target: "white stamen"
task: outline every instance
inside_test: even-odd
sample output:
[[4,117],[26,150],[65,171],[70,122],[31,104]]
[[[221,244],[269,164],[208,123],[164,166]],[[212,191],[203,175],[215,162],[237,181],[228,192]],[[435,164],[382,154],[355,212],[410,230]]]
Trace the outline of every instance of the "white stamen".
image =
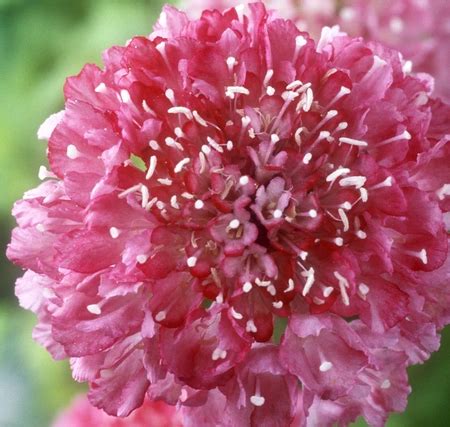
[[249,177],[245,175],[239,178],[239,184],[242,186],[244,186],[248,184],[249,182]]
[[45,232],[46,230],[45,226],[41,223],[38,223],[36,226],[36,230],[41,233]]
[[280,139],[278,135],[274,134],[272,134],[271,137],[271,142],[274,144],[280,141]]
[[211,148],[207,145],[202,145],[201,150],[205,155],[209,155],[211,152]]
[[362,202],[364,203],[368,201],[368,192],[366,188],[362,187],[359,189]]
[[427,253],[426,249],[422,249],[419,253],[418,255],[421,260],[423,264],[428,264],[428,260]]
[[255,406],[259,407],[263,406],[265,402],[265,398],[262,396],[258,395],[254,395],[250,397],[250,402]]
[[251,122],[251,118],[248,116],[243,116],[241,119],[241,123],[243,128],[246,128]]
[[364,141],[351,138],[344,137],[340,137],[339,140],[339,142],[355,146],[363,147],[368,146],[368,143]]
[[273,307],[277,309],[281,309],[283,306],[283,302],[281,301],[276,301],[272,303]]
[[191,193],[185,192],[184,191],[181,195],[183,198],[188,199],[193,199],[194,197]]
[[307,270],[302,272],[301,274],[302,276],[307,278],[302,293],[303,296],[306,296],[309,292],[313,285],[315,280],[315,271],[313,267],[311,267]]
[[162,322],[161,321],[165,320],[166,316],[166,311],[162,311],[158,312],[155,316],[155,320],[158,322]]
[[91,304],[86,306],[87,310],[92,314],[99,315],[101,314],[101,307],[97,304]]
[[274,72],[274,70],[272,69],[268,69],[266,73],[264,78],[263,85],[266,87],[270,81],[273,76]]
[[129,103],[131,101],[131,97],[129,91],[125,89],[122,89],[120,92],[120,97],[123,103]]
[[286,91],[282,93],[282,98],[286,103],[290,103],[291,102],[299,96],[300,95],[296,92],[292,91]]
[[253,287],[251,283],[249,282],[245,282],[243,286],[243,292],[245,293],[249,293],[252,289]]
[[234,307],[230,307],[232,308],[230,309],[232,317],[237,320],[241,320],[243,319],[243,315],[235,310]]
[[246,88],[242,86],[227,86],[226,88],[225,95],[231,99],[233,99],[235,98],[235,94],[249,95],[250,93],[250,91]]
[[316,218],[318,215],[317,210],[313,209],[310,209],[308,212],[308,216],[312,218]]
[[219,348],[216,348],[213,352],[211,357],[213,361],[216,361],[220,359],[225,359],[227,355],[227,351],[223,350]]
[[335,103],[344,96],[348,95],[351,91],[350,89],[342,85],[339,91],[335,96],[328,104],[327,106],[328,108]]
[[341,291],[341,297],[345,305],[348,306],[350,303],[346,288],[349,288],[349,284],[347,279],[338,272],[336,270],[333,275],[338,279],[340,291]]
[[173,195],[170,200],[170,205],[175,209],[179,209],[180,207],[177,200],[177,196],[175,195]]
[[147,100],[143,100],[142,102],[142,106],[145,112],[146,111],[148,113],[154,113],[152,109],[149,107],[146,101]]
[[187,263],[188,267],[191,267],[189,268],[195,267],[195,266],[197,262],[197,257],[193,256],[192,256],[187,259]]
[[275,286],[271,284],[267,287],[267,291],[271,296],[275,296],[276,294],[276,290]]
[[307,39],[301,35],[297,35],[299,36],[296,36],[295,41],[296,46],[300,48],[306,45],[307,43]]
[[149,160],[149,166],[148,170],[146,174],[146,178],[147,180],[151,178],[153,175],[155,171],[157,163],[157,157],[154,155],[152,155]]
[[168,100],[173,104],[175,104],[175,98],[174,91],[170,88],[169,88],[165,91],[165,95]]
[[184,149],[182,145],[173,138],[171,137],[166,137],[165,140],[166,145],[170,147],[175,148],[181,151],[184,151]]
[[160,147],[157,141],[155,140],[150,140],[149,143],[150,148],[151,148],[155,151],[160,150]]
[[149,190],[147,186],[141,185],[141,188],[140,188],[142,196],[142,207],[145,208],[148,203],[150,194],[149,195]]
[[204,127],[208,127],[208,124],[206,120],[205,121],[195,109],[192,113],[195,120],[198,123],[202,126]]
[[105,84],[106,83],[101,82],[94,90],[95,92],[100,93],[105,93],[107,89],[107,88]]
[[173,181],[169,178],[158,178],[157,181],[162,185],[169,186],[171,185]]
[[302,141],[301,140],[301,134],[304,130],[305,128],[303,127],[301,127],[297,129],[294,135],[295,142],[296,142],[298,146],[300,146]]
[[190,109],[186,107],[180,106],[175,106],[177,107],[172,107],[168,109],[168,113],[171,114],[184,114],[188,119],[192,119],[193,117],[193,115]]
[[125,190],[120,193],[119,193],[118,197],[120,198],[124,198],[128,195],[135,192],[141,188],[141,184],[137,184],[137,185],[131,187]]
[[359,189],[360,188],[364,185],[367,179],[365,176],[352,176],[343,178],[339,181],[339,185],[343,187],[354,186]]
[[306,90],[305,97],[305,103],[303,106],[303,111],[307,112],[310,111],[313,101],[313,92],[311,88],[309,88]]
[[194,204],[195,209],[199,209],[198,210],[203,208],[204,206],[204,202],[201,200],[196,200],[196,202]]
[[162,211],[162,209],[163,211],[166,205],[163,201],[159,200],[156,203],[156,207],[160,210]]
[[283,213],[280,209],[276,209],[273,213],[273,218],[278,219],[282,217]]
[[286,90],[294,90],[303,85],[303,83],[299,80],[295,80],[286,86]]
[[56,178],[56,175],[49,171],[45,166],[41,165],[39,168],[38,174],[38,178],[41,180],[43,180],[47,178]]
[[276,91],[274,90],[276,89],[271,86],[268,86],[266,90],[266,94],[269,96],[273,96],[274,95]]
[[178,162],[174,168],[174,173],[180,173],[186,164],[187,165],[190,161],[190,159],[189,158],[185,158]]
[[229,228],[234,229],[235,229],[239,228],[240,224],[240,221],[238,219],[235,219],[231,220],[229,224]]
[[297,256],[299,256],[301,260],[305,261],[306,260],[308,256],[308,252],[304,251],[300,251],[299,255]]
[[389,138],[384,140],[378,144],[378,146],[382,146],[387,144],[393,142],[400,140],[411,140],[412,137],[410,133],[406,130],[404,130],[401,134],[394,137]]
[[358,230],[356,233],[356,234],[358,238],[363,240],[367,238],[367,234],[362,230]]
[[450,184],[444,184],[440,189],[436,191],[436,194],[439,199],[440,200],[444,200],[446,196],[449,196],[450,194]]
[[346,168],[344,168],[340,166],[340,167],[333,172],[329,174],[326,178],[326,182],[333,182],[338,178],[349,173],[350,173],[350,169]]
[[322,372],[326,372],[332,369],[333,365],[332,363],[328,361],[323,361],[325,362],[322,362],[319,368],[320,371]]
[[234,57],[231,56],[226,59],[226,62],[229,72],[232,72],[234,67],[237,63],[237,61],[235,57]]
[[372,190],[373,190],[385,187],[391,187],[393,184],[393,180],[392,176],[389,176],[383,181],[382,182],[371,187],[369,188]]
[[144,254],[140,254],[136,256],[136,260],[139,264],[143,264],[147,261],[148,257]]
[[115,227],[110,227],[109,232],[110,236],[114,239],[117,239],[119,237],[120,233],[119,229]]
[[334,242],[337,246],[342,247],[344,243],[344,242],[343,238],[339,237],[338,237],[334,239]]
[[358,289],[361,295],[365,296],[369,293],[370,289],[366,284],[362,283],[360,285],[359,283]]
[[402,71],[406,74],[408,74],[412,72],[413,68],[413,62],[410,60],[405,60],[402,66]]
[[345,212],[342,208],[339,208],[338,211],[339,216],[342,222],[343,222],[344,228],[344,232],[348,231],[349,229],[349,221],[347,216]]
[[223,153],[224,151],[222,147],[212,138],[208,136],[207,139],[208,142],[211,147],[220,153]]
[[323,288],[323,296],[326,298],[328,298],[334,290],[334,288],[330,286]]
[[67,145],[66,154],[68,158],[73,160],[79,157],[80,155],[80,153],[75,145],[71,144]]
[[289,278],[288,281],[288,286],[284,291],[284,293],[291,292],[293,289],[294,291],[295,284],[294,280],[291,278]]
[[246,326],[246,331],[249,332],[256,333],[257,331],[257,329],[253,319],[251,319],[247,321]]
[[230,151],[233,149],[233,145],[234,146],[232,141],[230,140],[228,140],[226,144],[226,147],[228,151]]
[[312,158],[312,154],[308,152],[308,153],[305,154],[303,158],[302,162],[307,165],[308,164],[309,164]]
[[389,389],[391,387],[391,383],[389,379],[385,379],[381,384],[380,388],[381,387],[383,389]]

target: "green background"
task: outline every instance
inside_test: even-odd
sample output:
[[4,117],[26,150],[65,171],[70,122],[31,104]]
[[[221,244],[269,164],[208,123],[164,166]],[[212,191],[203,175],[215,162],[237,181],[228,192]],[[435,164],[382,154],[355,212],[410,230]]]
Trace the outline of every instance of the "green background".
[[[85,388],[72,382],[67,362],[53,362],[47,353],[32,341],[31,332],[34,322],[34,316],[20,309],[14,297],[14,280],[21,273],[8,263],[3,255],[13,223],[10,213],[12,203],[22,195],[24,191],[38,184],[37,172],[39,165],[44,164],[45,143],[36,139],[36,130],[48,115],[62,109],[62,87],[66,76],[76,74],[86,62],[99,62],[101,51],[114,44],[124,44],[131,36],[149,33],[162,4],[160,0],[79,0],[75,1],[25,0],[0,0],[0,241],[2,248],[0,252],[0,410],[0,427],[46,427],[59,410],[68,404],[74,395]],[[414,367],[410,370],[413,389],[408,409],[404,414],[391,416],[388,426],[450,426],[450,329],[444,335],[442,348],[426,365]]]

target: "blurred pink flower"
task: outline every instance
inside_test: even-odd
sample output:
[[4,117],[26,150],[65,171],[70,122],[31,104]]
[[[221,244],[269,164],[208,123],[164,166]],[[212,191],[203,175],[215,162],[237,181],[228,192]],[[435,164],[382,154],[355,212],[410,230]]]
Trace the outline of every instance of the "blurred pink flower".
[[108,415],[103,411],[97,408],[93,407],[85,396],[80,396],[72,402],[71,406],[61,413],[55,421],[52,427],[150,427],[182,427],[181,418],[174,408],[163,402],[152,402],[145,400],[142,406],[127,418],[119,418]]
[[[307,31],[315,37],[319,36],[323,26],[339,25],[342,30],[354,37],[362,36],[369,40],[377,41],[401,52],[407,60],[412,62],[407,66],[412,68],[414,72],[426,72],[432,74],[435,79],[435,95],[443,98],[448,102],[450,98],[450,81],[447,76],[450,65],[449,47],[450,43],[450,2],[446,0],[394,0],[390,1],[380,0],[266,0],[264,2],[268,8],[275,9],[280,16],[294,20],[301,30]],[[187,2],[186,8],[192,16],[198,17],[203,9],[212,8],[223,10],[244,3],[239,0],[191,0]]]
[[173,8],[166,6],[151,36],[134,38],[124,47],[113,47],[104,54],[105,70],[87,64],[80,74],[67,80],[65,110],[53,116],[40,127],[39,136],[49,138],[48,154],[51,172],[42,167],[39,174],[45,181],[16,204],[13,211],[18,223],[7,252],[10,259],[27,270],[15,289],[22,306],[37,313],[39,321],[33,336],[57,359],[70,358],[74,379],[90,383],[89,401],[112,415],[125,416],[141,405],[145,397],[180,406],[186,426],[277,426],[349,422],[361,414],[373,425],[382,425],[391,411],[403,411],[409,391],[405,367],[425,361],[439,346],[438,330],[450,321],[448,239],[444,215],[450,209],[449,107],[430,97],[431,83],[427,75],[412,76],[399,54],[376,43],[349,38],[334,28],[325,29],[317,43],[290,21],[279,20],[258,2],[246,16],[243,10],[205,12],[198,21]]

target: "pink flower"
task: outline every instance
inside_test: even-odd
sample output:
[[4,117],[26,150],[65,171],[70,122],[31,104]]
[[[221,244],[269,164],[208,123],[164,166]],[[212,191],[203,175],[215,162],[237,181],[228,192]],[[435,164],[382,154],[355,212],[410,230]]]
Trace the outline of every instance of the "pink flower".
[[409,390],[406,367],[426,360],[439,344],[438,331],[450,321],[448,239],[445,216],[450,207],[449,107],[431,97],[431,78],[411,75],[399,54],[381,45],[351,38],[331,28],[316,42],[289,21],[278,19],[258,2],[245,16],[242,10],[205,12],[198,21],[173,8],[166,6],[151,36],[134,38],[124,47],[113,47],[104,54],[105,70],[88,64],[78,76],[67,79],[65,110],[46,121],[38,133],[49,138],[48,154],[51,171],[39,170],[44,182],[15,205],[13,212],[18,222],[8,249],[9,258],[27,270],[15,289],[22,306],[38,315],[35,337],[56,359],[70,358],[74,379],[90,383],[89,401],[112,415],[127,416],[147,398],[180,406],[187,426],[275,426],[346,423],[361,415],[374,425],[382,425],[390,412],[404,410]]
[[[332,26],[338,24],[342,30],[352,36],[363,36],[369,40],[377,41],[401,52],[408,61],[407,66],[413,68],[414,72],[427,72],[435,76],[435,94],[450,101],[450,84],[447,77],[450,61],[448,46],[450,42],[450,3],[446,0],[395,0],[387,2],[376,0],[346,0],[342,1],[332,0],[304,0],[300,1],[290,0],[267,0],[263,2],[270,8],[276,9],[280,16],[294,20],[300,28],[318,37],[324,25]],[[202,10],[207,8],[223,10],[241,4],[239,0],[190,0],[186,9],[194,16],[199,16]]]
[[124,427],[128,426],[137,427],[182,427],[181,418],[176,412],[174,408],[162,402],[153,402],[146,400],[142,406],[127,418],[123,419],[107,415],[105,412],[92,406],[86,397],[80,396],[74,400],[71,406],[58,416],[52,427]]

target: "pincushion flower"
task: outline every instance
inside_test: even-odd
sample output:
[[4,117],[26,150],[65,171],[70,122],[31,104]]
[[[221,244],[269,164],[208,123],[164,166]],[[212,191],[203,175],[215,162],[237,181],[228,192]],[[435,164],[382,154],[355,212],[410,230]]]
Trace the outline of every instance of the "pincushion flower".
[[133,427],[182,427],[181,418],[177,413],[173,407],[162,402],[153,402],[146,400],[142,406],[127,418],[120,418],[107,415],[105,412],[92,406],[85,396],[78,396],[67,409],[62,412],[54,422],[53,427],[124,427],[128,426]]
[[[266,7],[275,9],[280,16],[294,20],[300,29],[305,30],[318,38],[324,25],[330,26],[339,25],[342,30],[353,36],[363,36],[367,39],[377,41],[400,51],[408,61],[408,67],[412,67],[414,71],[431,73],[435,78],[435,94],[450,102],[450,84],[447,76],[450,65],[450,57],[448,53],[448,47],[450,43],[450,3],[446,0],[395,0],[387,2],[380,0],[320,0],[285,0],[281,1],[265,0]],[[243,3],[237,0],[189,0],[187,10],[194,16],[198,16],[202,10],[207,8],[223,10]]]
[[450,321],[448,238],[445,222],[449,205],[449,107],[431,97],[431,78],[411,75],[398,52],[331,30],[315,41],[289,21],[277,18],[258,2],[248,10],[205,11],[198,21],[173,8],[166,6],[150,37],[135,37],[124,47],[113,47],[104,53],[104,70],[90,64],[65,84],[66,107],[43,124],[38,134],[49,139],[48,154],[50,169],[39,170],[44,182],[16,204],[13,211],[18,223],[8,250],[9,258],[27,270],[15,289],[22,306],[35,312],[39,320],[34,336],[57,359],[70,358],[74,379],[90,383],[89,400],[112,415],[126,416],[147,397],[181,407],[185,426],[278,426],[347,423],[362,414],[371,425],[382,425],[390,412],[404,410],[409,389],[405,367],[425,361],[439,346],[438,331]]

